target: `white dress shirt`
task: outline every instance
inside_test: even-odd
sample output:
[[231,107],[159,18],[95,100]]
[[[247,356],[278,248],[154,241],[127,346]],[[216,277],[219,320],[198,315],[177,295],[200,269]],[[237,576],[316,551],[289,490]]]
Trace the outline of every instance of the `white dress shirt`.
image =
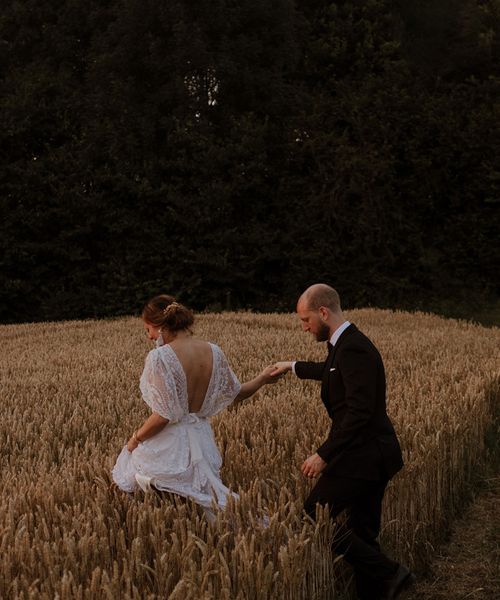
[[[349,327],[351,323],[349,321],[345,321],[344,323],[335,330],[330,339],[330,343],[334,346],[343,332]],[[292,370],[295,375],[295,365],[297,361],[293,361],[292,364]]]

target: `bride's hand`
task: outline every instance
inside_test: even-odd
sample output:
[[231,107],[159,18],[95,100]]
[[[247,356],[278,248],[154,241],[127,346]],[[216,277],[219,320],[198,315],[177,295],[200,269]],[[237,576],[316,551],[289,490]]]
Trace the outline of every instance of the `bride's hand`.
[[276,366],[272,365],[267,367],[262,371],[260,375],[263,385],[268,384],[274,384],[278,382],[284,374],[281,372],[276,370]]
[[127,443],[127,448],[129,452],[133,452],[138,446],[138,443],[136,439],[133,438],[135,437],[131,437]]

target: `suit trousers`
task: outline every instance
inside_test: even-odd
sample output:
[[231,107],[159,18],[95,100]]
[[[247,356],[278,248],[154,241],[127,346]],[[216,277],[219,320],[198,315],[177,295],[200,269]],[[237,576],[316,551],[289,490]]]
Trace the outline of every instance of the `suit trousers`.
[[304,508],[307,514],[314,519],[317,504],[328,505],[331,517],[335,519],[342,511],[346,510],[347,516],[345,527],[336,532],[332,550],[342,555],[353,566],[358,596],[362,600],[375,600],[379,595],[378,591],[384,579],[392,578],[399,565],[381,552],[377,539],[380,531],[382,500],[388,480],[372,481],[342,477],[327,473],[322,475],[306,500]]

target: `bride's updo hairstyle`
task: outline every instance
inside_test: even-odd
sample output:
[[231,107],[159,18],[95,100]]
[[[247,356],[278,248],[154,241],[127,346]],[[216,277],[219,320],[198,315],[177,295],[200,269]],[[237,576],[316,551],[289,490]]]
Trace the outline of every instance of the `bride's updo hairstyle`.
[[146,303],[142,312],[142,317],[144,321],[161,329],[165,329],[173,333],[184,330],[192,331],[190,329],[194,322],[194,317],[193,313],[190,309],[176,301],[175,298],[169,295],[164,294],[156,296]]

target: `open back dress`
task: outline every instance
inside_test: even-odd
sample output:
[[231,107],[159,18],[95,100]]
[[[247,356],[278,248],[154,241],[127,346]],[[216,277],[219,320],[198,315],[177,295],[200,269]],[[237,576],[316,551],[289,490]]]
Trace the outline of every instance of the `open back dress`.
[[140,389],[144,400],[152,410],[169,421],[160,432],[141,443],[133,452],[129,452],[126,446],[121,451],[112,472],[113,480],[123,491],[132,492],[139,486],[146,491],[152,486],[158,490],[172,492],[192,499],[209,510],[214,499],[220,508],[225,506],[230,491],[221,481],[219,472],[222,465],[222,458],[216,445],[209,419],[229,405],[237,396],[242,386],[231,369],[223,352],[217,345],[210,343],[212,354],[212,373],[201,409],[195,413],[190,413],[185,372],[174,350],[167,343],[148,354],[140,381]]

